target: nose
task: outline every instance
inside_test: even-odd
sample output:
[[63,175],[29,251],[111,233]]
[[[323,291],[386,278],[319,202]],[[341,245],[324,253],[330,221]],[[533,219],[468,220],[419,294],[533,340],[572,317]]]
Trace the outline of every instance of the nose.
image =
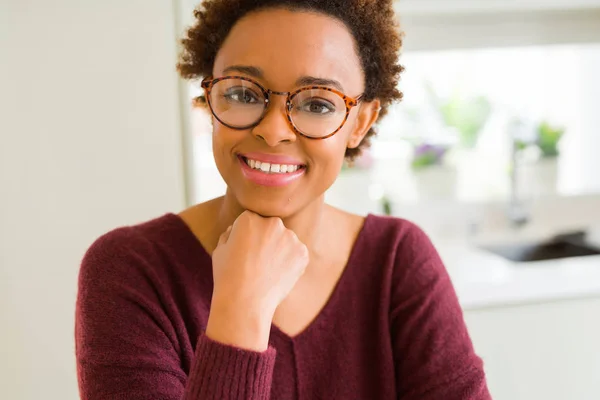
[[296,141],[296,135],[291,126],[286,113],[286,97],[278,95],[276,96],[271,95],[269,103],[264,116],[260,123],[252,130],[254,136],[263,141],[272,148],[282,143],[290,143]]

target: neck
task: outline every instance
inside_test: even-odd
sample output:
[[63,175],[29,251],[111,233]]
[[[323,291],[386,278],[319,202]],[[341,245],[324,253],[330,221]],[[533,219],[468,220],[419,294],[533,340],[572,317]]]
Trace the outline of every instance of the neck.
[[[324,201],[324,195],[322,195],[294,214],[287,216],[281,218],[286,228],[292,230],[297,236],[299,240],[307,246],[311,254],[318,253],[318,249],[322,232],[322,222],[327,206]],[[228,189],[226,195],[219,200],[218,205],[217,223],[215,227],[215,245],[218,240],[218,236],[234,223],[238,216],[246,210]]]

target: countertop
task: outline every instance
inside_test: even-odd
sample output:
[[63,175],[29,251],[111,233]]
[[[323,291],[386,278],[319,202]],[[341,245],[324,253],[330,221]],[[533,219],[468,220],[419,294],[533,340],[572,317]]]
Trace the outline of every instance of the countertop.
[[600,297],[600,256],[590,256],[523,263],[515,263],[471,245],[434,241],[452,280],[460,302],[464,310],[468,310],[561,300],[586,297]]

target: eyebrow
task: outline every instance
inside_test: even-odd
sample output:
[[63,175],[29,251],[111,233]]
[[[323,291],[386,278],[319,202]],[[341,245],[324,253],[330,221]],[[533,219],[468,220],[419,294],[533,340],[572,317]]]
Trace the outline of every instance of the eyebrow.
[[320,86],[330,86],[342,92],[344,92],[342,85],[338,81],[330,79],[320,78],[309,76],[303,76],[296,81],[296,86],[311,86],[315,85]]
[[[321,78],[310,76],[304,76],[300,78],[295,82],[295,86],[330,86],[344,93],[343,87],[339,81],[331,79]],[[241,73],[260,79],[264,79],[264,73],[262,69],[257,67],[252,66],[240,65],[233,65],[224,69],[223,73],[226,74],[233,72]]]
[[263,69],[257,68],[259,67],[240,65],[234,65],[227,67],[222,73],[227,74],[231,72],[236,72],[246,74],[256,78],[260,78],[260,79],[264,78],[264,74],[262,70]]

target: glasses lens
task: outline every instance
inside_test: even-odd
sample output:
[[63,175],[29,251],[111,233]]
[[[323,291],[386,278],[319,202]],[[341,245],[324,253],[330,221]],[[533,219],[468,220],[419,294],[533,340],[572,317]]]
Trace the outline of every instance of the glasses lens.
[[210,101],[213,112],[220,121],[230,126],[238,128],[242,128],[250,126],[254,124],[259,120],[263,113],[265,105],[265,99],[264,94],[260,87],[253,83],[245,80],[234,78],[228,78],[215,83],[212,88],[210,95]]
[[343,123],[346,117],[346,104],[343,98],[336,93],[323,89],[306,89],[294,96],[292,100],[291,117],[294,124],[298,130],[307,136],[316,138],[328,136],[338,130]]

